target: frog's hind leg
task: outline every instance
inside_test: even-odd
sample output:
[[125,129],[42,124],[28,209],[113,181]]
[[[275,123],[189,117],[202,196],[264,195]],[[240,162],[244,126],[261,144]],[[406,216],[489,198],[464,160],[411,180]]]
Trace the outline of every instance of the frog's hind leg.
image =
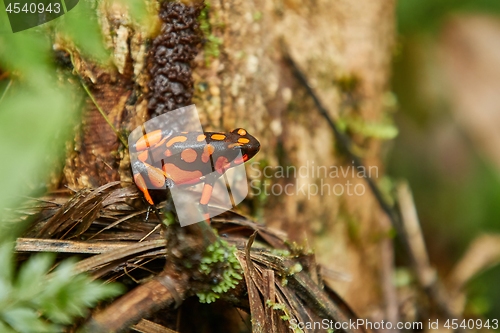
[[[138,188],[143,194],[145,199],[149,205],[146,220],[148,219],[150,210],[153,210],[157,218],[161,221],[160,215],[152,196],[149,190],[154,188],[148,188],[148,183],[155,188],[160,189],[165,188],[165,189],[173,187],[173,182],[169,175],[162,170],[147,163],[138,161],[133,165],[134,181]],[[145,182],[147,178],[148,182]]]
[[134,175],[134,181],[139,190],[143,193],[144,197],[148,203],[152,206],[154,206],[154,202],[148,190],[146,182],[142,173],[139,173]]

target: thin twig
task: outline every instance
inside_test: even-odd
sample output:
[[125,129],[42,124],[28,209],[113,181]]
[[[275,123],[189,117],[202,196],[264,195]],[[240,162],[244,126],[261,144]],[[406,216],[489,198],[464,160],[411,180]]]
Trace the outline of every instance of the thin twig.
[[[335,138],[347,155],[352,161],[356,169],[365,169],[361,160],[352,150],[352,143],[350,139],[339,130],[335,122],[330,116],[329,112],[320,100],[320,99],[309,83],[305,75],[292,58],[283,41],[282,46],[282,50],[284,58],[289,64],[298,80],[306,90],[313,100],[320,114],[324,117],[334,134]],[[389,218],[393,227],[397,232],[402,242],[408,250],[408,254],[411,255],[408,245],[404,236],[403,237],[404,231],[401,226],[400,221],[400,217],[398,213],[384,198],[379,188],[367,173],[363,173],[364,178],[381,208]]]
[[89,236],[89,240],[93,239],[94,238],[103,232],[103,231],[108,230],[123,222],[128,220],[132,218],[133,217],[141,215],[145,213],[147,211],[145,210],[141,210],[130,214],[108,225],[97,232],[90,237]]
[[156,225],[149,233],[139,240],[139,242],[142,242],[152,234],[158,230],[162,225],[162,223],[160,223]]
[[144,333],[180,333],[177,331],[175,331],[160,325],[154,322],[144,319],[143,318],[140,322],[135,325],[132,326],[131,329],[137,332]]
[[79,241],[58,240],[52,239],[22,238],[17,238],[15,249],[18,252],[43,252],[66,253],[91,254],[99,254],[114,251],[130,245],[128,242],[104,242],[94,243]]
[[436,272],[430,265],[425,243],[416,209],[410,189],[407,183],[403,182],[398,185],[396,191],[402,219],[402,225],[408,236],[408,241],[415,259],[417,277],[419,280],[422,286],[427,287],[434,283],[436,276]]
[[[419,245],[415,248],[410,242],[410,238],[402,223],[401,212],[386,201],[378,187],[368,174],[363,173],[364,178],[371,190],[379,205],[388,217],[397,233],[398,238],[405,250],[412,268],[419,277],[424,273],[419,271],[425,266],[425,273],[429,274],[429,267],[424,245],[422,240],[419,241]],[[305,75],[292,58],[283,41],[281,45],[284,58],[289,64],[298,80],[306,90],[313,100],[319,112],[325,119],[332,130],[337,141],[347,155],[353,162],[354,166],[358,169],[364,169],[364,165],[359,157],[353,153],[351,140],[339,130],[326,107],[322,103],[319,97],[309,83]],[[429,298],[433,300],[444,315],[449,318],[456,318],[456,313],[455,315],[446,302],[447,297],[443,289],[437,276],[433,279],[427,276],[425,278],[419,279],[422,287],[427,294]],[[425,256],[422,256],[422,245],[424,249]]]
[[1,96],[0,97],[0,103],[2,102],[4,97],[6,96],[7,92],[11,86],[13,81],[12,79],[11,79],[4,90]]
[[75,272],[80,273],[89,271],[95,269],[100,266],[108,264],[114,261],[118,261],[124,258],[139,254],[144,252],[153,250],[159,248],[164,248],[166,245],[166,241],[163,239],[159,239],[157,240],[147,241],[140,243],[135,243],[131,245],[108,252],[84,259],[78,262],[75,267]]
[[80,332],[91,333],[98,333],[117,332],[121,331],[155,311],[181,301],[186,297],[188,282],[184,275],[179,279],[174,279],[167,275],[160,275],[142,285],[140,285],[117,300],[105,309],[93,315],[90,321],[83,326]]
[[[407,241],[414,260],[413,265],[413,269],[417,277],[419,282],[429,299],[431,299],[444,316],[450,319],[459,319],[460,314],[453,310],[450,305],[450,297],[438,278],[437,274],[430,264],[425,244],[413,198],[409,186],[405,183],[401,183],[397,188],[397,201],[398,199],[402,220],[402,225],[408,238]],[[457,329],[456,332],[463,332],[463,329]]]

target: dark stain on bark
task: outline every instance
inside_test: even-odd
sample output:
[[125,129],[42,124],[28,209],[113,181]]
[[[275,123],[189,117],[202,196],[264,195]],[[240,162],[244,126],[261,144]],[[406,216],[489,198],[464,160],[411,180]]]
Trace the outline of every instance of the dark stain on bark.
[[190,104],[193,95],[192,62],[198,52],[202,36],[197,19],[204,5],[200,4],[187,5],[182,3],[164,1],[161,6],[159,16],[163,22],[159,36],[154,39],[148,60],[151,79],[149,86],[148,110],[152,117],[157,116],[164,113]]

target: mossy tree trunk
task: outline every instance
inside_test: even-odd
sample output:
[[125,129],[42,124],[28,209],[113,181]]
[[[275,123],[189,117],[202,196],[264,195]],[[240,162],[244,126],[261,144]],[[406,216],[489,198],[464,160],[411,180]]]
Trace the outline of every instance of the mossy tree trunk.
[[[353,168],[352,162],[342,154],[335,142],[333,133],[283,59],[282,42],[305,73],[334,118],[341,120],[356,146],[375,183],[383,176],[383,140],[364,128],[385,122],[388,116],[385,101],[389,91],[388,82],[394,35],[394,1],[365,0],[315,1],[281,0],[225,1],[210,0],[204,36],[207,41],[194,61],[197,66],[193,68],[194,98],[205,130],[230,130],[237,127],[244,127],[261,141],[261,152],[248,167],[251,183],[249,204],[241,206],[242,212],[258,217],[258,221],[287,232],[291,239],[314,250],[332,286],[353,308],[360,316],[378,319],[394,318],[393,290],[386,283],[391,275],[392,257],[389,235],[389,224],[365,182]],[[148,119],[148,35],[120,16],[127,11],[121,6],[101,6],[102,25],[109,47],[113,49],[115,69],[111,71],[99,68],[79,58],[75,58],[76,69],[87,81],[96,100],[119,131],[126,133]],[[67,158],[64,183],[72,188],[93,187],[115,180],[131,182],[127,155],[111,129],[104,121],[93,103],[89,101],[81,127]],[[258,195],[258,189],[268,191],[269,195]]]

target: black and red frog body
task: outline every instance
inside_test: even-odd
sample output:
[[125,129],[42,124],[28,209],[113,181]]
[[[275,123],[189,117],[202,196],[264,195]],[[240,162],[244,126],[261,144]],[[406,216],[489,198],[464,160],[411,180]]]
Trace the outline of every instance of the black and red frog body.
[[210,199],[215,181],[224,174],[227,170],[242,164],[252,158],[260,150],[260,143],[244,129],[238,128],[228,133],[210,132],[193,132],[167,133],[161,130],[152,131],[138,139],[131,150],[135,156],[132,163],[135,183],[143,193],[145,198],[151,205],[155,203],[148,189],[162,189],[195,185],[200,183],[204,184],[199,204],[207,221],[208,219],[207,206]]

